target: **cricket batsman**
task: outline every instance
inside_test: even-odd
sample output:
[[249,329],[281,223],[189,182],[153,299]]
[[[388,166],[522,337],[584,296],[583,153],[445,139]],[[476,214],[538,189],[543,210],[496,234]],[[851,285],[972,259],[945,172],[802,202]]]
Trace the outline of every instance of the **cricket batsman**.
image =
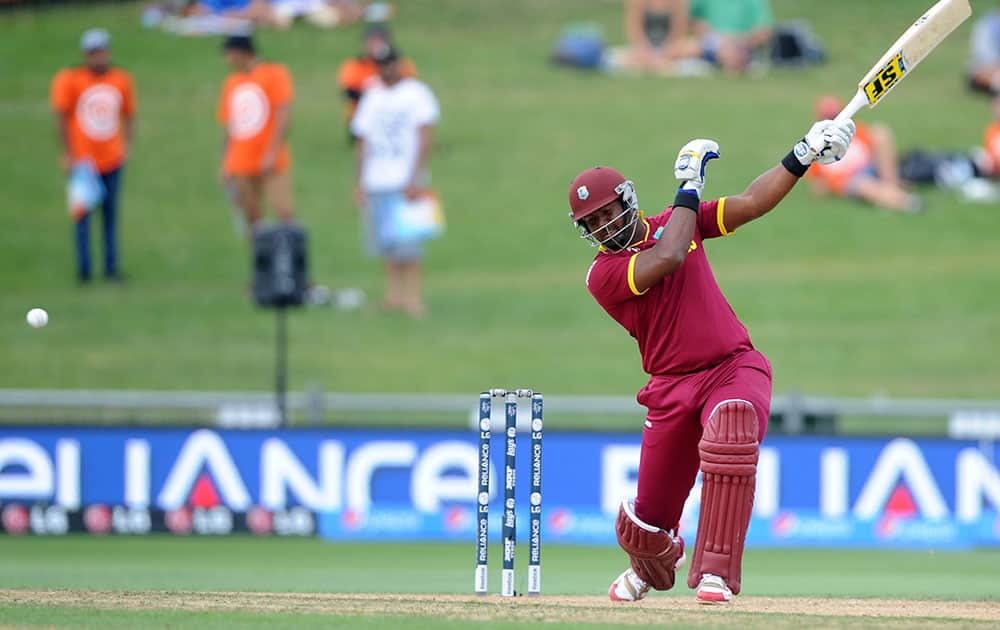
[[765,356],[754,348],[747,332],[715,281],[703,244],[707,239],[730,235],[743,225],[766,214],[780,202],[814,162],[824,164],[839,160],[846,152],[856,130],[853,121],[819,120],[779,163],[756,178],[741,194],[702,202],[706,163],[720,155],[716,141],[693,139],[678,152],[673,174],[681,182],[672,206],[651,218],[640,213],[634,183],[612,168],[600,165],[576,175],[569,188],[570,217],[583,237],[600,248],[586,276],[587,287],[598,303],[637,340],[644,370],[651,376],[636,398],[648,409],[642,436],[637,497],[621,504],[616,523],[617,540],[630,559],[630,566],[610,585],[609,596],[614,601],[639,601],[652,589],[667,590],[674,586],[675,570],[685,561],[684,544],[677,531],[683,505],[701,469],[702,479],[700,518],[687,582],[700,602],[726,604],[740,591],[742,554],[753,502],[759,446],[767,428],[772,384],[771,367]]

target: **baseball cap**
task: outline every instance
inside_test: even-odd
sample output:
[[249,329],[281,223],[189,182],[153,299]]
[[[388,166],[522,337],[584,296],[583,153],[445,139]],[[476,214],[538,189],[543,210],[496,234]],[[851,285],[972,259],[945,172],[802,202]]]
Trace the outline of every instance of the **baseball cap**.
[[107,49],[110,44],[110,36],[107,30],[100,28],[92,28],[83,33],[80,43],[81,50],[85,53],[97,50],[102,50]]
[[254,54],[255,50],[251,35],[239,34],[228,36],[224,41],[223,46],[223,50],[238,50]]
[[371,55],[372,60],[377,64],[384,64],[393,62],[399,59],[398,51],[391,45],[387,43],[385,43],[376,48]]

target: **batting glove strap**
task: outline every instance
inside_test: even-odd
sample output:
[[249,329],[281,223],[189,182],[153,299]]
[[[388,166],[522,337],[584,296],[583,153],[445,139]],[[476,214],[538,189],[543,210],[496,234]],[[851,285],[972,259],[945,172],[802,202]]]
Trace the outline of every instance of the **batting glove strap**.
[[700,200],[698,194],[693,191],[683,188],[682,188],[677,191],[673,204],[674,207],[684,207],[698,214],[699,210]]
[[799,153],[808,154],[808,147],[804,139],[798,143],[793,148],[781,161],[782,166],[793,175],[800,178],[803,176],[811,165],[811,162],[804,164],[800,161]]

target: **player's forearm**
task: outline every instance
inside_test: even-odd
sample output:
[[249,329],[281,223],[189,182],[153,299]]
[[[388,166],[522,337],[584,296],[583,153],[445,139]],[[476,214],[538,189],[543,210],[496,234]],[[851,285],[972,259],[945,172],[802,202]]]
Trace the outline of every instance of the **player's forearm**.
[[655,252],[658,259],[669,266],[667,273],[671,272],[681,265],[685,259],[697,225],[697,212],[686,208],[675,205],[670,218],[656,244],[651,250]]
[[814,162],[820,160],[820,164],[829,164],[843,157],[854,135],[855,127],[850,119],[840,121],[826,120],[816,122],[807,133],[779,163],[755,179],[742,194],[727,199],[724,208],[724,220],[726,228],[731,231],[754,219],[761,217],[775,207],[788,193]]
[[752,181],[742,194],[726,199],[726,224],[733,229],[747,222],[760,217],[772,210],[790,191],[800,179],[787,170],[783,165],[779,164],[765,172]]
[[665,277],[680,268],[686,258],[697,224],[697,212],[675,204],[672,214],[655,246],[636,255],[633,271],[633,278],[636,290],[642,292],[659,282]]

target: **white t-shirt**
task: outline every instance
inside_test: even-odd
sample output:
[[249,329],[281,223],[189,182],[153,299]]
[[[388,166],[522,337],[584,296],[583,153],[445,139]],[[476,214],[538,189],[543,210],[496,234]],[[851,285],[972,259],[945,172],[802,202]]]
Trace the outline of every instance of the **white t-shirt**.
[[405,78],[389,88],[381,83],[374,84],[364,92],[351,123],[351,131],[364,140],[365,151],[362,164],[361,185],[364,190],[371,192],[383,192],[400,191],[410,182],[418,155],[419,143],[419,130],[422,126],[435,124],[439,118],[439,104],[431,91],[424,83],[412,78]]

